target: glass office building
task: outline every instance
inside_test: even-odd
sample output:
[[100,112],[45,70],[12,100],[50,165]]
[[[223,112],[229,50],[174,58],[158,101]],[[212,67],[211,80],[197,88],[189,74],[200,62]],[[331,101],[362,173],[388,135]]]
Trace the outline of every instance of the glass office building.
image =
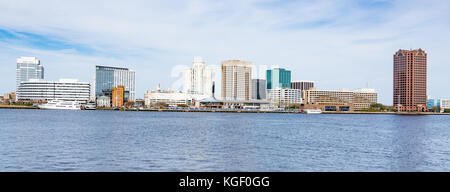
[[44,68],[41,64],[40,66],[40,61],[34,57],[21,57],[17,59],[16,76],[16,91],[17,91],[19,87],[21,82],[25,82],[30,80],[31,79],[44,79]]
[[135,81],[135,71],[131,70],[127,68],[122,68],[103,66],[96,66],[95,83],[95,91],[96,99],[103,96],[107,96],[111,98],[112,94],[112,88],[121,85],[125,87],[125,101],[135,101],[135,88],[136,90]]
[[440,107],[441,101],[440,99],[436,99],[429,97],[427,100],[427,107],[429,110],[433,108],[434,107]]
[[290,70],[286,70],[282,68],[273,68],[275,69],[267,70],[266,77],[267,89],[290,88],[291,88],[291,72]]

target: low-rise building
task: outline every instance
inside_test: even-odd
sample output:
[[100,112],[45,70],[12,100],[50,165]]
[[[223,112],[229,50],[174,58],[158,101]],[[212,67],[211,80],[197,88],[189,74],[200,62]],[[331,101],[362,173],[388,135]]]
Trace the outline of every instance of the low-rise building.
[[124,86],[120,85],[119,86],[113,87],[112,90],[112,99],[111,97],[112,102],[112,106],[115,107],[120,107],[124,106]]
[[190,106],[194,106],[196,101],[200,101],[201,100],[209,97],[209,95],[190,94],[181,92],[179,91],[168,89],[170,90],[162,90],[159,89],[155,90],[151,90],[147,91],[144,95],[144,100],[146,108],[147,107],[151,107],[162,104],[167,105],[172,107],[176,107],[180,105]]
[[271,105],[280,107],[283,106],[287,106],[291,104],[301,104],[302,102],[302,97],[301,90],[297,89],[283,88],[278,88],[274,89],[268,89],[267,92],[267,99],[271,104]]
[[86,82],[80,82],[76,79],[61,79],[58,81],[46,81],[38,79],[32,79],[28,81],[22,82],[18,88],[17,96],[17,100],[24,101],[47,101],[52,100],[75,101],[82,103],[80,104],[85,104],[89,101],[90,93],[90,84]]
[[443,112],[450,111],[450,100],[448,99],[442,99],[440,102],[440,106],[441,112]]
[[354,96],[353,100],[354,108],[355,110],[368,109],[369,109],[371,104],[373,104],[377,103],[378,94],[377,93],[374,89],[364,88],[362,89],[357,89],[352,92],[354,92]]
[[347,89],[335,90],[319,90],[312,88],[303,92],[304,104],[316,107],[326,111],[347,111],[369,109],[371,104],[377,103],[377,92],[373,89],[358,89],[354,91],[351,91]]
[[2,99],[2,103],[9,104],[16,101],[16,92],[12,92],[4,94],[3,98]]
[[219,101],[222,103],[222,108],[227,109],[265,109],[270,108],[270,103],[266,100],[223,100]]
[[432,96],[428,96],[427,101],[427,106],[428,110],[432,110],[434,106],[435,107],[440,107],[440,99],[436,99],[431,97]]
[[107,108],[111,107],[111,101],[110,97],[106,96],[101,96],[97,98],[96,101],[97,107],[102,107]]

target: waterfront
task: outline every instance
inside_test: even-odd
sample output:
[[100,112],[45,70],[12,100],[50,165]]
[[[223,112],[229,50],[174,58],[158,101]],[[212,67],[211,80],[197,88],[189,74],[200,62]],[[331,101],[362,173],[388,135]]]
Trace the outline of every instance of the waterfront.
[[400,115],[326,114],[316,115],[265,113],[203,113],[135,112],[99,110],[95,111],[52,111],[42,110],[0,109],[0,171],[450,171],[450,116],[406,116]]

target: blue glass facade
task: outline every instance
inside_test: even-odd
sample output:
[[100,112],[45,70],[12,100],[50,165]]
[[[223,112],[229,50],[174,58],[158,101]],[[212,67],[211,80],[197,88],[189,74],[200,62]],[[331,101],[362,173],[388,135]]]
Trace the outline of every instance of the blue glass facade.
[[427,108],[430,109],[433,107],[439,107],[440,105],[440,99],[427,99]]
[[95,87],[96,97],[105,96],[110,96],[112,92],[112,88],[114,87],[114,70],[109,69],[109,68],[98,66],[96,68],[96,82]]
[[287,88],[291,88],[291,72],[290,70],[286,70],[282,68],[274,68],[276,69],[268,70],[266,72],[266,80],[267,78],[266,84],[267,84],[266,88],[268,89]]
[[122,68],[103,66],[96,66],[95,92],[96,98],[103,96],[107,96],[111,97],[112,93],[112,88],[120,85],[124,86],[125,90],[124,96],[124,100],[128,101],[129,100],[135,100],[135,72],[126,68]]

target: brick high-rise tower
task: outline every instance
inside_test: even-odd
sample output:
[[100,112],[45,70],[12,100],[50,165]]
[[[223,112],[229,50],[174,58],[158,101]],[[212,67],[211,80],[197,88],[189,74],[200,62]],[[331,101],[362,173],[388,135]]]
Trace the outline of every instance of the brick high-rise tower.
[[399,108],[401,112],[402,111],[426,111],[427,109],[426,101],[427,89],[427,53],[421,49],[416,50],[400,50],[394,54],[394,66],[393,93],[393,102],[395,109]]

